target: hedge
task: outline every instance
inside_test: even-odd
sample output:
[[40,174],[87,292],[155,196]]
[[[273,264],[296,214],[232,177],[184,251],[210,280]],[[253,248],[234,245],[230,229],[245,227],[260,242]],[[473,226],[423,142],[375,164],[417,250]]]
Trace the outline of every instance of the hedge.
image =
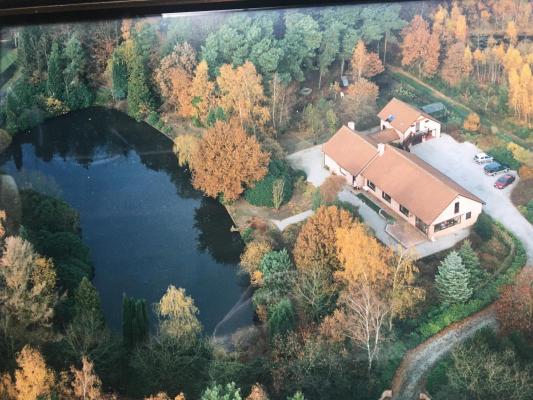
[[514,158],[513,154],[510,150],[505,147],[498,147],[488,151],[487,154],[491,156],[498,162],[505,165],[509,166],[512,170],[518,170],[522,164]]
[[289,201],[292,196],[294,183],[297,177],[302,175],[302,172],[293,171],[285,161],[281,160],[272,160],[269,165],[269,170],[267,175],[261,180],[256,182],[254,186],[246,190],[244,196],[249,203],[256,206],[269,207],[273,207],[273,186],[275,181],[279,179],[283,179],[285,183],[283,193],[283,204]]

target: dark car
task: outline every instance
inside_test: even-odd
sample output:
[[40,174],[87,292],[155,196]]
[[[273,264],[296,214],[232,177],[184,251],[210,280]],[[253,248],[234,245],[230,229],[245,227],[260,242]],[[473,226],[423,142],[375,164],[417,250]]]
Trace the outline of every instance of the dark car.
[[513,183],[516,179],[514,175],[510,174],[506,174],[496,179],[498,180],[494,183],[494,187],[499,189],[503,189]]
[[509,171],[509,167],[506,166],[497,162],[493,162],[489,164],[487,164],[484,168],[485,175],[486,174],[492,176],[496,175],[496,174]]

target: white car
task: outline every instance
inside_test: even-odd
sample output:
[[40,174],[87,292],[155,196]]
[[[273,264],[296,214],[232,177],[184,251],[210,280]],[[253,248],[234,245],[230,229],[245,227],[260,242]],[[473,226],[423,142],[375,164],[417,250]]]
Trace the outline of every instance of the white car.
[[484,164],[493,162],[493,157],[490,156],[485,153],[479,153],[474,156],[474,161],[479,164]]

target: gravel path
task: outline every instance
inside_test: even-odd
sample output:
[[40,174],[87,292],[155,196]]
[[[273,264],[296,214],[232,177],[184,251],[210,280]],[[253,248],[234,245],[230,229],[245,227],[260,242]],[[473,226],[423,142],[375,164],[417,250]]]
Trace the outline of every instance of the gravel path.
[[434,366],[437,361],[453,349],[453,347],[471,337],[479,330],[486,327],[497,329],[498,325],[493,307],[489,307],[461,321],[454,323],[433,337],[407,352],[402,361],[396,373],[392,383],[393,400],[413,400],[418,399],[422,389],[423,376]]
[[312,210],[308,210],[303,212],[284,219],[283,220],[279,220],[271,219],[271,222],[275,224],[278,228],[281,232],[282,231],[290,225],[303,221],[312,215],[313,215],[314,211]]

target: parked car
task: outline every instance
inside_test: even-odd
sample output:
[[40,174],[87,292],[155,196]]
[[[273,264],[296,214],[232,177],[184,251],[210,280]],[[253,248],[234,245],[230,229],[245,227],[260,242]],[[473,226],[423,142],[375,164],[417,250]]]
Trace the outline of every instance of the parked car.
[[474,161],[479,164],[482,164],[491,163],[494,161],[493,157],[490,156],[485,153],[479,153],[474,156]]
[[498,189],[503,189],[508,186],[514,182],[516,178],[514,175],[510,174],[505,174],[497,179],[495,183],[494,182],[494,187]]
[[492,176],[495,176],[496,174],[505,172],[505,173],[509,171],[509,167],[506,166],[497,162],[493,162],[484,166],[484,170],[485,174]]

